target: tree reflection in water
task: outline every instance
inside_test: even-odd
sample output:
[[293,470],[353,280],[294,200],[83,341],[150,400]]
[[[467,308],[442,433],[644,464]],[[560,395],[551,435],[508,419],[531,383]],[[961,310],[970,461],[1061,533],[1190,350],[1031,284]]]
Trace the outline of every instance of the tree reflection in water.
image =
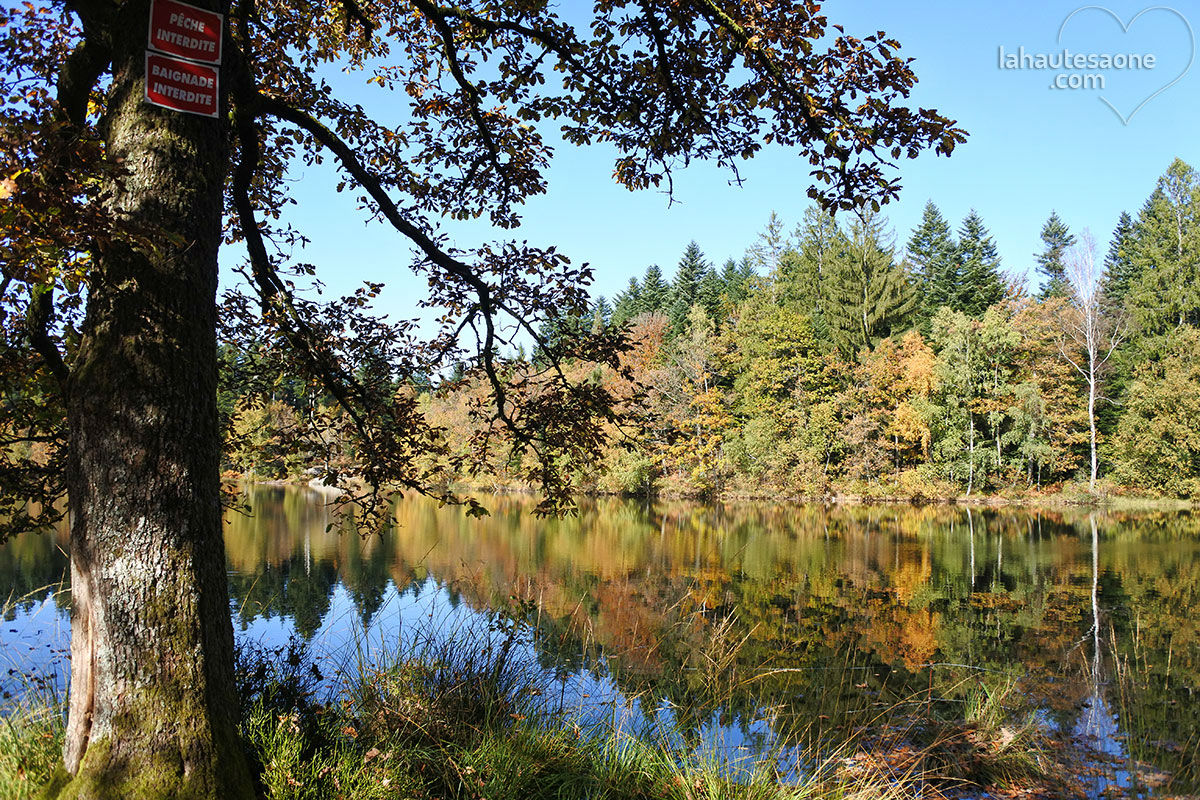
[[[601,709],[614,700],[630,726],[669,724],[691,743],[723,738],[731,746],[759,746],[776,738],[829,745],[854,737],[884,709],[952,715],[968,687],[1013,676],[1044,719],[1060,730],[1095,735],[1098,746],[1123,759],[1151,763],[1174,775],[1173,792],[1196,791],[1200,708],[1191,696],[1200,683],[1200,524],[1190,513],[1129,515],[922,506],[918,507],[725,506],[585,500],[577,517],[545,521],[530,517],[531,500],[514,496],[487,497],[492,516],[480,520],[417,498],[396,503],[394,529],[365,539],[331,517],[321,495],[266,486],[249,491],[252,514],[228,516],[226,540],[234,616],[246,637],[275,640],[294,632],[334,654],[357,636],[390,648],[431,632],[449,635],[488,622],[495,610],[527,623],[530,658],[561,677],[563,699]],[[65,564],[51,537],[21,537],[0,548],[0,578],[19,591],[61,581]],[[1,643],[35,606],[18,607]]]

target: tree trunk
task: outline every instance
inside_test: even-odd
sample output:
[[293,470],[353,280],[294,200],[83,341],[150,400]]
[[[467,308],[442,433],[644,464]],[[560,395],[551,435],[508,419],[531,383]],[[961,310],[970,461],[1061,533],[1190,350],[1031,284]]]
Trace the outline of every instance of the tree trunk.
[[969,461],[968,465],[969,469],[969,474],[967,491],[966,496],[968,497],[972,494],[975,466],[974,462],[975,442],[975,431],[973,417],[973,413],[969,411],[969,446],[968,453]]
[[253,798],[251,775],[237,734],[238,706],[233,680],[233,636],[228,600],[219,493],[220,436],[216,407],[216,294],[224,180],[228,169],[227,137],[222,121],[157,109],[142,102],[148,1],[126,3],[114,28],[114,75],[103,133],[110,162],[118,167],[106,194],[107,207],[123,234],[97,243],[82,339],[69,385],[72,626],[69,716],[62,774],[50,795],[62,798],[188,798]]
[[1097,429],[1095,409],[1097,390],[1096,386],[1097,382],[1096,369],[1093,358],[1089,366],[1089,381],[1088,411],[1090,430],[1090,476],[1089,491],[1094,493],[1098,474],[1097,435]]

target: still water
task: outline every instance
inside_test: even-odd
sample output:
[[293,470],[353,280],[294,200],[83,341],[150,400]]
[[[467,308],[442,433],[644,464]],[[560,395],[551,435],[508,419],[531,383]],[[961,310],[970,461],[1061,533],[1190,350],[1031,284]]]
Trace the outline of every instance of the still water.
[[[1086,741],[1112,760],[1118,784],[1151,776],[1154,796],[1193,793],[1200,782],[1200,519],[1189,513],[1105,514],[926,507],[725,506],[586,500],[577,518],[538,520],[525,497],[487,497],[490,516],[481,520],[419,498],[397,501],[393,530],[364,539],[333,518],[322,495],[307,490],[259,487],[247,492],[248,513],[229,512],[225,525],[232,614],[239,639],[272,647],[299,636],[333,676],[351,652],[412,647],[414,642],[453,635],[477,643],[518,621],[522,652],[561,682],[562,701],[592,715],[612,714],[624,725],[668,725],[687,741],[747,752],[783,741],[828,745],[855,739],[885,718],[934,713],[949,717],[973,688],[1011,686],[1048,729]],[[61,687],[66,669],[65,542],[49,535],[20,537],[0,547],[0,601],[9,598],[0,638],[0,691],[17,692],[17,675],[37,674]]]

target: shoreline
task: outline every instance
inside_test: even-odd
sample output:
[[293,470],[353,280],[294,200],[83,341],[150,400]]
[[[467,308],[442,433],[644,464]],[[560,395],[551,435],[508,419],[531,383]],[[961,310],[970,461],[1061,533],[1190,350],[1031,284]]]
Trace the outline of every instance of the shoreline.
[[[575,493],[579,498],[619,498],[652,502],[687,501],[710,505],[736,504],[766,501],[782,504],[838,506],[936,505],[972,508],[1001,508],[1094,510],[1108,512],[1183,512],[1200,508],[1200,498],[1170,498],[1133,494],[1090,495],[1086,493],[1060,491],[1055,493],[1010,496],[1003,494],[951,495],[902,494],[874,494],[844,491],[823,495],[788,494],[777,491],[759,491],[727,490],[715,495],[694,494],[669,488],[650,494],[626,494],[600,490],[592,487]],[[318,479],[306,479],[300,476],[282,479],[258,479],[251,475],[229,475],[229,483],[263,486],[307,488],[332,497],[340,497],[348,493],[348,489],[325,485]],[[537,489],[523,484],[510,484],[455,482],[446,487],[452,491],[464,494],[515,495],[537,496]],[[362,485],[355,480],[354,487]]]

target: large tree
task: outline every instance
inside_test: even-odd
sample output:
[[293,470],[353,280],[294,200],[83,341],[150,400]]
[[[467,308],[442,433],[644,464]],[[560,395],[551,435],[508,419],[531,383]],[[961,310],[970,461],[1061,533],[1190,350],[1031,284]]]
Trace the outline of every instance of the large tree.
[[981,317],[986,310],[1005,297],[1005,283],[1000,271],[1000,259],[996,245],[978,213],[973,208],[960,226],[958,250],[960,283],[953,307],[975,317]]
[[1066,275],[1072,291],[1071,306],[1061,319],[1062,330],[1060,350],[1063,357],[1085,382],[1087,389],[1087,411],[1090,433],[1090,466],[1089,491],[1094,492],[1099,472],[1097,407],[1104,399],[1100,392],[1111,358],[1125,336],[1123,320],[1111,320],[1103,314],[1101,287],[1102,271],[1096,264],[1094,240],[1085,228],[1079,244],[1066,254]]
[[924,322],[928,322],[940,307],[953,304],[957,296],[960,280],[957,247],[949,224],[933,201],[929,199],[924,208],[921,222],[913,231],[906,247],[905,257],[911,267],[921,297]]
[[1139,213],[1128,249],[1134,275],[1129,284],[1126,303],[1131,319],[1133,343],[1137,351],[1155,355],[1159,344],[1174,330],[1185,325],[1200,325],[1200,178],[1191,166],[1176,158],[1157,182],[1156,188]]
[[670,285],[665,281],[660,266],[653,264],[647,267],[641,286],[640,297],[643,311],[653,313],[667,310],[670,298]]
[[[367,484],[430,492],[429,451],[445,447],[443,433],[425,420],[412,393],[391,391],[397,381],[467,361],[490,392],[482,449],[501,431],[531,463],[530,476],[545,485],[547,512],[568,501],[566,465],[595,453],[613,400],[600,386],[572,382],[552,364],[567,356],[614,361],[621,344],[602,332],[550,349],[546,373],[524,373],[501,355],[517,337],[534,338],[547,319],[585,312],[588,274],[555,251],[515,241],[457,250],[438,231],[437,220],[482,217],[501,230],[517,226],[522,201],[544,191],[553,129],[572,145],[606,141],[616,152],[613,177],[631,189],[670,187],[671,167],[699,157],[735,170],[769,141],[797,149],[813,168],[810,195],[832,209],[887,202],[899,191],[888,165],[930,147],[947,154],[964,135],[937,112],[903,105],[915,79],[896,42],[878,34],[859,39],[832,28],[810,2],[598,0],[591,15],[572,25],[548,3],[510,0],[315,3],[195,0],[225,16],[218,112],[213,118],[179,113],[143,103],[150,0],[66,0],[54,5],[0,9],[0,160],[4,326],[5,437],[38,442],[38,458],[21,461],[6,447],[0,477],[24,523],[65,489],[71,510],[72,612],[70,715],[59,793],[62,797],[251,798],[252,778],[237,740],[230,623],[220,521],[217,334],[220,317],[233,337],[268,344],[342,409]],[[414,253],[410,268],[429,279],[426,300],[442,329],[430,340],[418,340],[411,324],[383,325],[368,310],[378,286],[324,305],[295,289],[314,269],[288,258],[304,236],[286,225],[291,168],[330,159],[368,218],[393,228]],[[234,293],[217,313],[218,250],[223,240],[243,242],[247,296]],[[402,121],[389,127],[328,83],[342,70],[381,91],[380,112]],[[385,381],[364,380],[355,359],[369,350],[394,368]]]
[[872,347],[885,337],[902,332],[908,327],[920,302],[904,269],[895,262],[893,248],[884,229],[885,221],[877,215],[866,214],[853,218],[846,235],[846,246],[841,258],[835,259],[825,284],[828,299],[824,311],[832,341],[846,358],[852,358],[863,350]]
[[1067,278],[1065,258],[1067,252],[1075,243],[1075,237],[1058,215],[1056,211],[1052,211],[1044,225],[1040,235],[1044,245],[1042,252],[1034,255],[1037,264],[1036,271],[1043,276],[1039,297],[1044,300],[1053,297],[1067,297],[1070,292],[1070,286]]
[[1131,251],[1135,229],[1132,217],[1129,213],[1123,211],[1120,216],[1105,257],[1102,283],[1103,303],[1107,312],[1112,315],[1121,313],[1132,284],[1138,275],[1136,266],[1131,257]]
[[688,326],[692,307],[698,300],[701,283],[710,266],[698,244],[693,240],[687,246],[677,266],[675,277],[672,282],[669,293],[668,308],[674,335],[681,335]]

